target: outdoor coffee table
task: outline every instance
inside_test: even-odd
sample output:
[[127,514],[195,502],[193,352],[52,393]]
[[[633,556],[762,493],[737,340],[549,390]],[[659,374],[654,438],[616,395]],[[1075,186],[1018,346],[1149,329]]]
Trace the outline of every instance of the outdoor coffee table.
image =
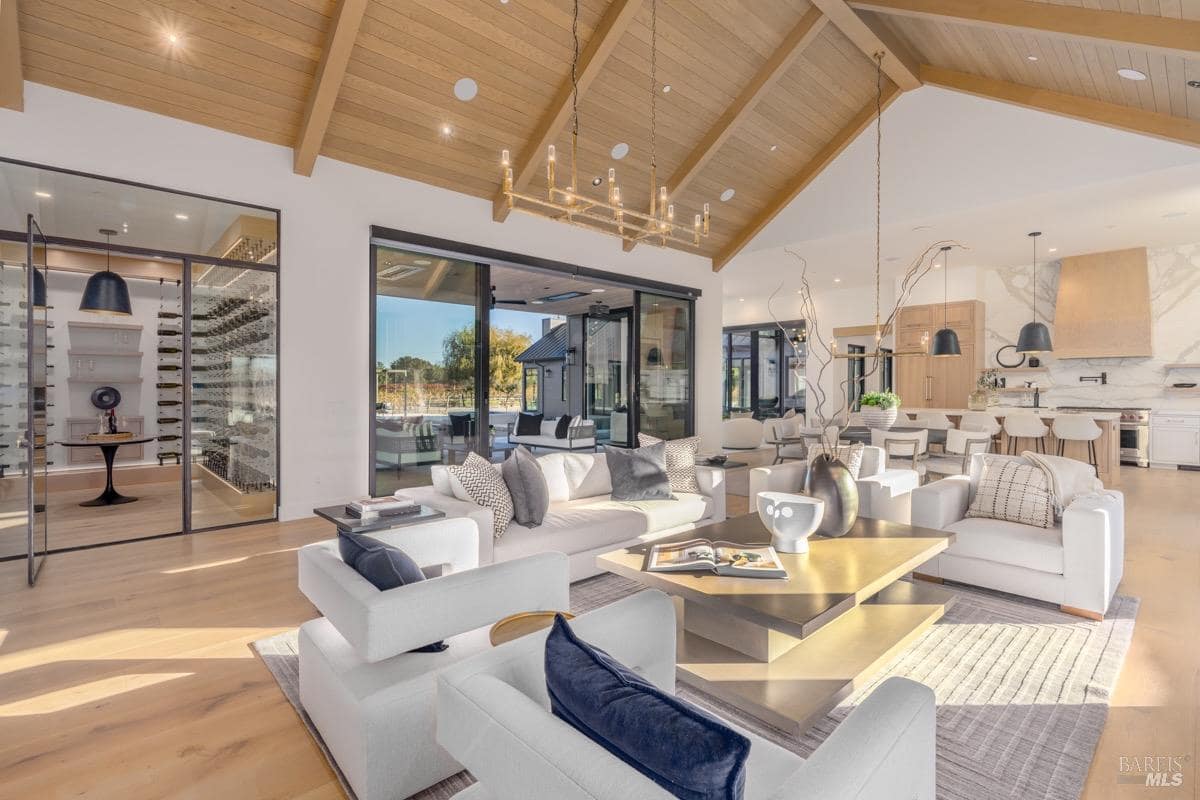
[[[677,678],[713,695],[781,730],[799,735],[941,617],[954,595],[936,584],[898,580],[947,548],[955,540],[952,533],[860,517],[847,535],[836,539],[813,537],[809,554],[778,554],[790,575],[787,580],[722,577],[706,572],[653,573],[642,570],[649,544],[623,549],[597,556],[599,567],[678,598],[683,618],[677,649]],[[702,538],[746,545],[768,543],[771,536],[754,513],[654,542],[658,543]]]

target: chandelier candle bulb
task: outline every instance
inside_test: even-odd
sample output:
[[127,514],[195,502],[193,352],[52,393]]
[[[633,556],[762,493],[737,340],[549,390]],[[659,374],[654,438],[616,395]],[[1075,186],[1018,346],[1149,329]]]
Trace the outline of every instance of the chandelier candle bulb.
[[501,163],[503,167],[507,168],[511,166],[510,157],[510,151],[507,149],[502,150]]
[[709,235],[710,219],[710,204],[706,202],[703,206],[703,223],[702,234],[705,236]]

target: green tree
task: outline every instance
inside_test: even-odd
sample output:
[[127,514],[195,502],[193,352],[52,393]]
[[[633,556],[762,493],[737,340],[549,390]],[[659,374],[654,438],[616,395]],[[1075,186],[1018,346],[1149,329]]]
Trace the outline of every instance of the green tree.
[[[511,403],[520,385],[522,374],[521,364],[515,358],[532,344],[531,337],[513,330],[502,328],[491,328],[489,340],[489,381],[494,400]],[[466,326],[447,335],[443,343],[443,361],[446,383],[464,390],[473,386],[476,351],[474,326]]]

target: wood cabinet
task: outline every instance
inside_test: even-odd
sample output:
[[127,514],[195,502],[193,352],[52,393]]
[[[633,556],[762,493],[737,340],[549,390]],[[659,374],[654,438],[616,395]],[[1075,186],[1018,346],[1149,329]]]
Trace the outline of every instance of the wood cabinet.
[[936,331],[946,324],[958,334],[962,355],[957,357],[907,356],[895,358],[894,388],[905,408],[960,408],[966,406],[968,398],[984,365],[984,338],[985,304],[979,301],[959,301],[944,306],[940,304],[904,307],[897,316],[895,338],[897,350],[916,350],[928,345]]

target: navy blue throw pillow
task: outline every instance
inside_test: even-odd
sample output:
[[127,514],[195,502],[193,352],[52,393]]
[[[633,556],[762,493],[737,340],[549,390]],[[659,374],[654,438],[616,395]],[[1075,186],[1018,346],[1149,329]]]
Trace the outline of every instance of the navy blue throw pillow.
[[[379,590],[384,591],[425,580],[425,576],[417,563],[403,551],[367,536],[350,534],[339,531],[338,537],[339,551],[344,562]],[[449,647],[442,640],[416,649],[409,652],[441,652]]]
[[562,415],[557,422],[555,430],[555,439],[563,439],[567,438],[571,419],[570,415]]
[[661,690],[602,651],[577,638],[562,615],[557,615],[546,641],[545,671],[552,712],[676,797],[686,800],[742,800],[747,760],[751,741],[700,709]]
[[525,436],[536,436],[541,434],[541,426],[544,418],[542,413],[535,413],[520,412],[518,416],[516,428],[516,435]]

